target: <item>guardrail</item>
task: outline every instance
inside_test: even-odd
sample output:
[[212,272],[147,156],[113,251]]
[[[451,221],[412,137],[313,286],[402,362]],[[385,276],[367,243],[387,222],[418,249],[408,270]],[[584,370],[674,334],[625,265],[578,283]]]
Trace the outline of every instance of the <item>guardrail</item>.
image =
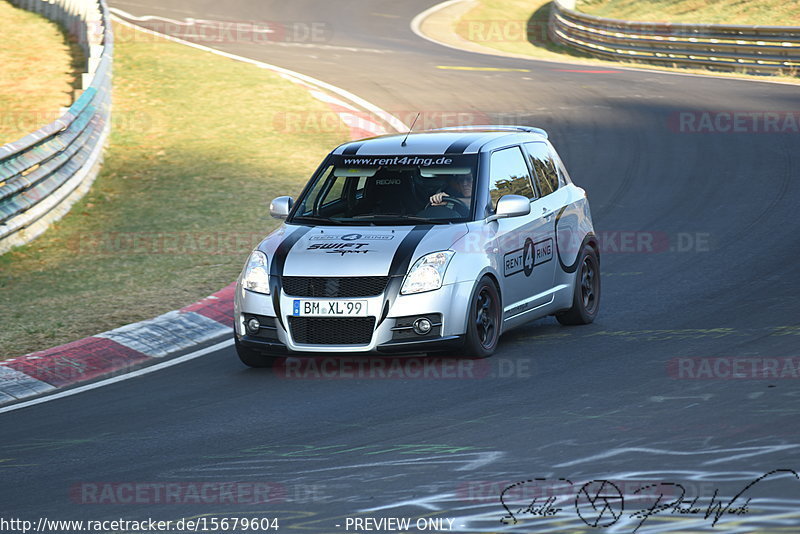
[[597,17],[573,10],[574,0],[554,0],[549,23],[550,38],[554,41],[601,57],[629,61],[639,61],[671,65],[713,67],[726,70],[797,75],[800,70],[800,28],[794,27],[635,22]]
[[102,159],[102,152],[110,130],[113,37],[110,22],[110,18],[105,0],[10,0],[14,5],[40,14],[58,23],[77,39],[87,58],[86,72],[82,74],[82,93],[60,118],[15,142],[0,147],[0,254],[33,239],[45,231],[49,224],[65,215],[71,206],[88,191],[98,172]]

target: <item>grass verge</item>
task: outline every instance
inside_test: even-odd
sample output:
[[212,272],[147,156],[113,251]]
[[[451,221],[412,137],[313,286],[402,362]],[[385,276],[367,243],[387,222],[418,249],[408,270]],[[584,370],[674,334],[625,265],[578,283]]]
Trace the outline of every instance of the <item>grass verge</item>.
[[[431,15],[422,25],[423,32],[440,41],[464,48],[475,49],[476,45],[484,50],[489,49],[509,55],[556,61],[565,61],[590,65],[615,66],[700,74],[724,77],[770,80],[800,84],[800,78],[780,75],[769,76],[711,71],[700,68],[682,68],[638,63],[610,61],[596,58],[549,41],[547,28],[551,5],[551,0],[473,0],[468,3],[458,4]],[[702,0],[645,1],[633,0],[597,0],[611,3],[617,1],[632,5],[688,2],[703,3]],[[777,3],[777,0],[738,0],[743,3]],[[774,24],[783,20],[776,16],[772,18]],[[737,0],[724,0],[725,3],[735,4]],[[453,41],[453,36],[462,42]]]
[[774,0],[715,0],[711,3],[707,0],[579,0],[577,7],[580,11],[602,17],[655,22],[726,24],[761,25],[800,26],[800,5],[797,1]]
[[282,194],[297,194],[326,152],[349,137],[346,130],[323,131],[314,121],[287,123],[283,117],[318,117],[330,111],[303,89],[266,70],[227,59],[118,26],[115,50],[114,124],[102,171],[90,192],[66,216],[35,241],[0,257],[0,359],[54,346],[184,306],[219,289],[235,279],[250,249],[278,223],[268,217],[267,200]]
[[17,8],[5,0],[0,0],[0,18],[3,22],[2,45],[0,49],[0,145],[17,140],[56,119],[59,115],[60,108],[69,106],[73,99],[73,92],[80,78],[79,74],[84,58],[80,48],[68,38],[58,25],[37,14]]

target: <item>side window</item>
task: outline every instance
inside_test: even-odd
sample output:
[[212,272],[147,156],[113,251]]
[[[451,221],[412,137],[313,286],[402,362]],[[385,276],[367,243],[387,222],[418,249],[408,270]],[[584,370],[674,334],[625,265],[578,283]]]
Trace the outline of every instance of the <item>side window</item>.
[[358,180],[358,182],[356,186],[356,191],[355,193],[357,198],[359,199],[363,197],[364,192],[366,184],[367,178],[366,176],[360,176]]
[[363,197],[363,185],[367,177],[349,176],[333,176],[334,167],[332,166],[325,170],[325,177],[318,180],[313,189],[309,194],[299,212],[304,215],[319,214],[321,209],[329,208],[332,205],[343,200],[346,194],[352,194],[352,186],[348,188],[347,183],[358,179],[362,187],[360,192]]
[[549,150],[551,157],[551,159],[555,162],[558,174],[559,180],[559,186],[562,187],[566,185],[571,182],[571,181],[564,165],[560,157],[552,146],[550,146]]
[[320,179],[315,183],[314,188],[307,197],[303,205],[298,213],[304,215],[311,215],[315,209],[320,198],[321,193],[326,189],[327,183],[333,178],[331,175],[333,171],[333,166],[330,166],[324,171],[325,177]]
[[327,204],[333,201],[341,199],[344,188],[346,178],[342,177],[336,177],[330,187],[323,201],[323,205]]
[[518,146],[492,152],[490,162],[490,180],[489,189],[493,210],[500,197],[509,194],[521,195],[531,199],[537,198],[532,188],[528,168],[525,162],[524,157]]
[[546,143],[538,142],[524,144],[528,154],[530,160],[531,166],[534,170],[541,195],[545,196],[553,192],[558,189],[560,185],[560,181],[556,164]]

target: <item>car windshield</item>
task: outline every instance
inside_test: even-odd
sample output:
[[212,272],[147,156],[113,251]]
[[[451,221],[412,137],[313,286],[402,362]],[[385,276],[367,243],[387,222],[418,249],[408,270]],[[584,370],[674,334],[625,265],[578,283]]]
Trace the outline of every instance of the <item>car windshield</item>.
[[396,225],[425,223],[444,224],[470,220],[473,206],[473,194],[478,155],[410,156],[353,156],[331,155],[300,196],[288,222],[319,224],[355,224]]

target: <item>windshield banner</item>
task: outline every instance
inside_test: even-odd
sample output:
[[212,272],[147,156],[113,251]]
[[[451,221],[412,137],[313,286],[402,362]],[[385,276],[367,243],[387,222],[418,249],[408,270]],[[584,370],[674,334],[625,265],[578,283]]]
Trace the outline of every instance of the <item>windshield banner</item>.
[[456,154],[452,155],[447,154],[443,155],[422,155],[348,156],[338,155],[332,156],[332,163],[338,167],[370,167],[393,166],[415,166],[420,167],[443,166],[472,166],[476,159],[476,155],[470,155]]

